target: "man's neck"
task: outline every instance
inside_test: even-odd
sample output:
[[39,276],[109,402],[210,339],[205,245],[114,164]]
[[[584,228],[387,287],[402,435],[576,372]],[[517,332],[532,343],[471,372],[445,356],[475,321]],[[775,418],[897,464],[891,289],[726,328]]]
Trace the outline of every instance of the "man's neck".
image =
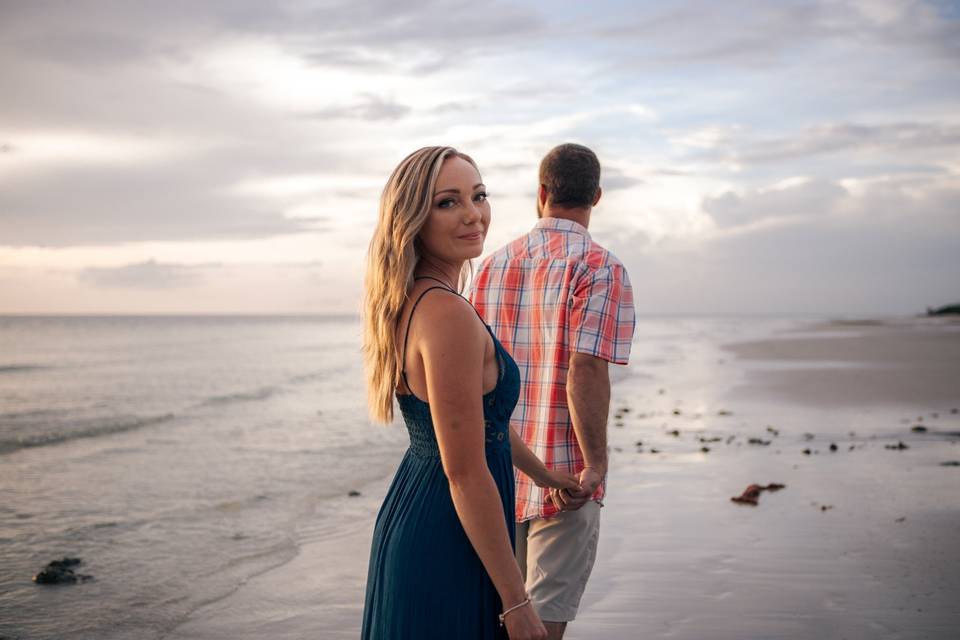
[[588,229],[590,218],[591,208],[583,208],[569,209],[558,207],[547,206],[543,212],[542,218],[553,218],[569,220],[577,223]]

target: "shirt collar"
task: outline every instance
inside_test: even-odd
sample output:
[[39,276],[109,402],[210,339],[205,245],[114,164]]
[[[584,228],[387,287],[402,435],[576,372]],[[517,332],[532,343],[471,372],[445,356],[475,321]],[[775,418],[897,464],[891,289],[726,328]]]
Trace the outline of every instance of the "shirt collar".
[[589,240],[590,235],[587,229],[579,223],[567,219],[552,217],[540,218],[535,226],[535,229],[550,230],[555,230],[575,233],[583,236]]

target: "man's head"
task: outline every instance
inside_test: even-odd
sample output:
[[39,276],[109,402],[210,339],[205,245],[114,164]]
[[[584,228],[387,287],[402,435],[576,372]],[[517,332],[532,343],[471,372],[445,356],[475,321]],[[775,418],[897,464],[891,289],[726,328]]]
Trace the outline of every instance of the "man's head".
[[596,155],[588,148],[579,144],[567,143],[553,148],[543,159],[540,165],[538,201],[537,205],[538,217],[542,217],[546,209],[547,214],[582,211],[588,212],[599,200],[601,193],[600,184],[600,164]]

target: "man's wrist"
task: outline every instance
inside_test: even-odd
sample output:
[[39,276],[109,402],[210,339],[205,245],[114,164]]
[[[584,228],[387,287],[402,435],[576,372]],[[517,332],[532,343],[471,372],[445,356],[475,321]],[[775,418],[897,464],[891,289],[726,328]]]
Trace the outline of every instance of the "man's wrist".
[[599,475],[601,478],[605,476],[607,472],[607,466],[606,462],[601,463],[591,462],[584,465],[583,470],[587,470],[588,469]]

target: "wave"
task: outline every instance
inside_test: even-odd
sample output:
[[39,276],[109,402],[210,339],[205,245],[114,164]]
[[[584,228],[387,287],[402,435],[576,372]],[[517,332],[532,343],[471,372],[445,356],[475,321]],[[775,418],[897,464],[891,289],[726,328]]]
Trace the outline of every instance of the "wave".
[[25,418],[30,418],[60,414],[62,413],[62,411],[43,408],[45,409],[35,409],[20,411],[6,412],[0,413],[0,420],[15,420]]
[[274,395],[280,391],[280,388],[272,386],[266,386],[254,390],[214,396],[208,397],[199,404],[204,405],[216,405],[236,402],[255,401],[264,400]]
[[0,364],[0,373],[14,373],[48,368],[46,366],[42,365],[27,363],[15,363],[13,364]]
[[292,376],[288,379],[288,383],[293,384],[298,384],[322,379],[328,376],[331,372],[327,369],[322,371],[318,371]]
[[129,417],[116,422],[69,430],[25,436],[21,436],[15,439],[0,440],[0,455],[21,449],[58,444],[67,441],[84,438],[91,438],[131,431],[169,421],[176,416],[171,413],[156,416],[140,417]]

